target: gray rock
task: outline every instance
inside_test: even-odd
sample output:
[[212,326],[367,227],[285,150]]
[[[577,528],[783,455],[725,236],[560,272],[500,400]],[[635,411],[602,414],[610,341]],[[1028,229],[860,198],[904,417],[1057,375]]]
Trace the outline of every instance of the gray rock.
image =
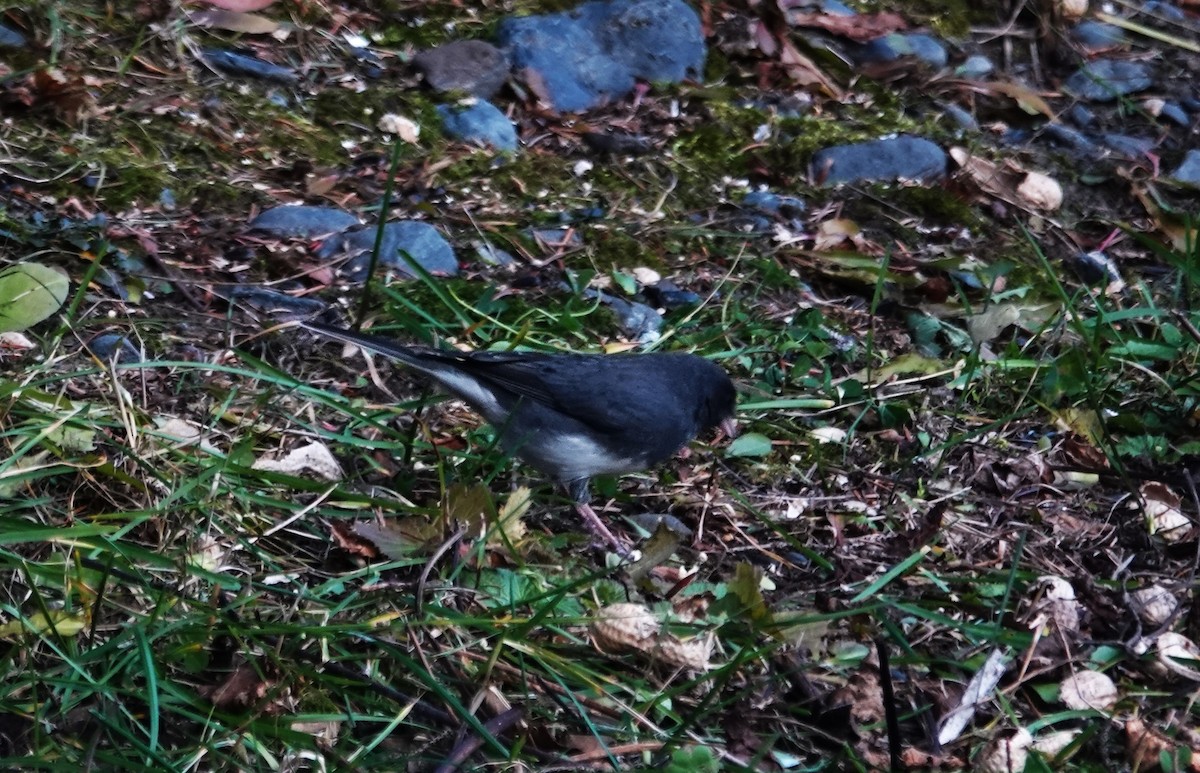
[[294,296],[260,287],[248,285],[235,285],[225,289],[229,299],[238,301],[264,312],[309,315],[325,310],[328,305],[318,299]]
[[516,262],[515,258],[507,251],[497,247],[488,241],[472,241],[472,246],[475,250],[477,256],[482,263],[495,266],[507,266]]
[[525,79],[538,82],[538,89],[557,111],[582,111],[630,93],[637,79],[674,82],[701,76],[706,50],[698,14],[682,0],[592,0],[568,12],[504,19],[499,26],[497,37],[517,72],[528,71]]
[[540,245],[545,245],[555,249],[566,248],[577,248],[583,246],[583,238],[577,230],[560,228],[529,228],[525,233]]
[[1070,32],[1070,36],[1075,42],[1088,49],[1096,50],[1111,48],[1124,44],[1127,40],[1124,30],[1113,25],[1091,20],[1085,20],[1076,25]]
[[0,25],[0,47],[15,48],[24,48],[27,44],[27,39],[23,34],[5,25]]
[[1142,157],[1153,150],[1156,144],[1154,140],[1150,139],[1115,133],[1105,133],[1100,136],[1105,146],[1117,153],[1130,159]]
[[438,105],[437,110],[442,119],[444,131],[452,137],[471,143],[490,146],[498,150],[510,152],[517,150],[518,140],[515,127],[503,112],[487,101],[480,100],[470,105]]
[[582,137],[584,144],[595,153],[614,155],[644,155],[654,150],[654,142],[652,138],[646,136],[627,133],[615,130],[611,130],[607,132],[586,132]]
[[1064,84],[1064,89],[1079,98],[1092,101],[1112,101],[1121,96],[1145,90],[1153,84],[1152,69],[1143,62],[1099,59],[1084,66],[1069,77]]
[[995,71],[995,67],[991,60],[986,56],[977,54],[969,57],[961,64],[955,68],[955,74],[959,77],[974,79],[983,78]]
[[498,92],[507,80],[509,73],[509,63],[503,52],[488,42],[480,40],[457,41],[422,52],[413,59],[413,64],[422,74],[427,85],[439,92],[461,91],[483,99],[488,99]]
[[299,75],[292,69],[261,60],[256,57],[232,51],[217,49],[206,49],[201,52],[205,60],[214,68],[227,74],[249,77],[278,83],[289,84],[298,82]]
[[918,33],[893,33],[871,41],[858,48],[854,57],[861,63],[888,63],[904,57],[912,57],[934,68],[939,69],[946,66],[948,59],[946,48],[940,41],[929,35]]
[[1077,126],[1081,128],[1088,128],[1095,124],[1096,120],[1096,116],[1094,112],[1086,106],[1079,103],[1077,103],[1070,108],[1068,114],[1072,122]]
[[597,299],[612,311],[623,333],[641,343],[650,343],[660,338],[663,319],[655,309],[643,303],[627,300],[599,290],[589,289],[584,292],[584,298]]
[[814,154],[811,165],[813,179],[824,185],[853,182],[903,179],[929,181],[943,178],[946,174],[947,156],[937,144],[923,138],[903,135],[897,137],[856,144],[831,147],[820,150]]
[[358,218],[348,212],[332,207],[305,205],[275,207],[262,212],[250,222],[248,227],[253,230],[266,232],[276,236],[297,237],[315,237],[341,232],[359,224]]
[[1169,101],[1164,103],[1158,117],[1164,118],[1184,128],[1190,127],[1191,122],[1191,117],[1185,109],[1177,102]]
[[823,0],[820,4],[820,8],[822,12],[832,15],[845,16],[852,16],[857,15],[855,11],[843,3],[836,0]]
[[1185,22],[1188,18],[1187,13],[1172,3],[1158,0],[1150,0],[1144,3],[1140,9],[1142,13],[1153,16],[1157,16],[1161,21],[1180,22]]
[[1061,144],[1082,152],[1091,152],[1097,149],[1096,143],[1077,130],[1058,123],[1048,123],[1043,128],[1044,135]]
[[[436,228],[422,221],[393,221],[385,226],[379,254],[378,266],[411,277],[419,275],[410,263],[409,258],[430,274],[452,276],[458,274],[459,268],[454,250]],[[354,255],[342,269],[343,276],[350,281],[357,282],[366,280],[378,228],[367,227],[327,240],[318,251],[318,257],[327,258],[344,251]]]
[[1187,152],[1182,163],[1170,174],[1171,178],[1178,182],[1184,183],[1193,186],[1200,187],[1200,149],[1192,149]]
[[92,355],[102,362],[133,363],[142,362],[141,350],[126,335],[117,333],[103,333],[92,338],[86,346]]
[[803,215],[807,207],[806,203],[803,199],[789,195],[781,195],[765,190],[754,190],[746,194],[742,201],[743,206],[752,207],[768,214],[794,218]]
[[954,103],[947,103],[942,106],[943,111],[963,129],[970,131],[978,131],[979,125],[974,116],[967,110]]
[[671,280],[664,279],[654,285],[649,285],[643,288],[641,294],[652,305],[659,308],[670,309],[696,306],[703,302],[703,298],[698,293],[677,287]]

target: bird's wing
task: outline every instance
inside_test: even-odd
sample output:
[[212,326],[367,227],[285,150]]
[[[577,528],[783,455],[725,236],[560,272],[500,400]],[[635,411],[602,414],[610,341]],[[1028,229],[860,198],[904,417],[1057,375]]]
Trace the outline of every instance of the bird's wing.
[[554,398],[539,375],[538,365],[545,356],[527,353],[509,352],[473,352],[467,353],[399,343],[386,338],[332,326],[313,321],[302,321],[301,326],[331,338],[365,348],[395,359],[408,366],[432,377],[445,387],[465,398],[469,399],[473,390],[465,388],[457,374],[461,373],[479,380],[485,386],[504,389],[515,396],[550,404],[554,403]]

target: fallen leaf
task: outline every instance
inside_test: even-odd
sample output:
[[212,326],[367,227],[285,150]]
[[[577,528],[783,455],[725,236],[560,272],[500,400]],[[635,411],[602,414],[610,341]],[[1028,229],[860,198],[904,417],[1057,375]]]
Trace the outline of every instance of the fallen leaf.
[[44,320],[56,312],[66,300],[69,288],[69,281],[66,274],[60,270],[38,263],[20,263],[0,271],[0,332],[22,331]]
[[332,521],[329,525],[330,533],[338,547],[348,553],[364,558],[372,559],[378,557],[380,552],[370,538],[364,538],[354,533],[344,524]]
[[273,4],[275,0],[202,0],[208,4],[230,11],[239,12],[247,12],[258,11],[268,7]]
[[253,463],[252,469],[285,473],[295,475],[305,472],[310,472],[317,477],[329,481],[341,481],[345,475],[329,449],[323,444],[314,442],[294,449],[281,459],[260,458]]
[[867,42],[891,33],[906,29],[908,25],[905,19],[896,13],[887,12],[846,15],[821,13],[789,13],[788,22],[794,26],[819,29],[860,43]]
[[256,14],[222,10],[206,10],[188,13],[188,19],[200,27],[220,29],[247,34],[273,34],[281,25],[276,21]]

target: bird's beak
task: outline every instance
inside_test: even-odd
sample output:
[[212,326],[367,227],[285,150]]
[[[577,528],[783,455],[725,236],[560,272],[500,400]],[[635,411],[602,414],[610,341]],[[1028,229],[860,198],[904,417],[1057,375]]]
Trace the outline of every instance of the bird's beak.
[[736,421],[733,417],[727,417],[718,424],[718,427],[723,436],[731,440],[737,436],[738,432],[738,427]]

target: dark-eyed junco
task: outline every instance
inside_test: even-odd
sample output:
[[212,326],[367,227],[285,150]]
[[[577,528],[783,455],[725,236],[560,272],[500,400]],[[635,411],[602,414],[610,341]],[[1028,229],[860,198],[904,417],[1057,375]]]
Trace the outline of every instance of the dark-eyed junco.
[[721,367],[697,355],[678,353],[606,355],[511,352],[458,352],[402,343],[305,320],[299,324],[312,331],[389,356],[433,379],[441,388],[469,404],[499,430],[500,446],[564,486],[592,531],[610,542],[620,553],[626,550],[590,508],[588,483],[591,476],[639,471],[664,461],[703,431],[719,426],[728,437],[734,435],[735,387]]

